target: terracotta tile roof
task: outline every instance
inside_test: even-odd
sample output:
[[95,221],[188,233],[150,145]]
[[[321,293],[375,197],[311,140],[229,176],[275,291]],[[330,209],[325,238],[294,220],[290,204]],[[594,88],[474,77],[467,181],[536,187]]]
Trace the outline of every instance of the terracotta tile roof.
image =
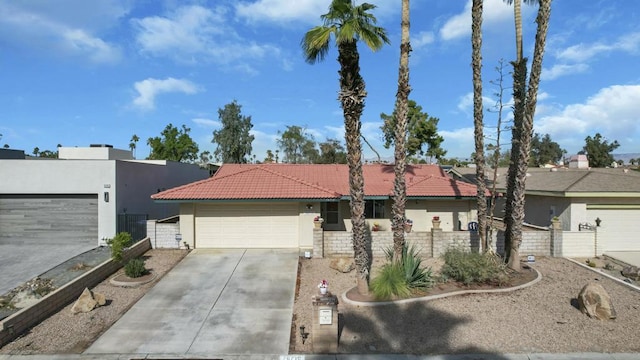
[[[224,164],[213,177],[164,191],[152,196],[154,200],[231,200],[254,199],[339,199],[349,195],[348,165],[332,164],[327,165],[311,164]],[[411,197],[472,197],[476,195],[476,186],[450,179],[438,165],[413,165],[406,168],[407,195]],[[365,196],[391,196],[393,192],[394,170],[392,165],[376,164],[362,165],[365,181]]]

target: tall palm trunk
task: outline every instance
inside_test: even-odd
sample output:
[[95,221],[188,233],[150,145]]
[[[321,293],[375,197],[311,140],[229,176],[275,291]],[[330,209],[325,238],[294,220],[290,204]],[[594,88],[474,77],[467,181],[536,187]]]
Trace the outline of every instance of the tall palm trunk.
[[523,57],[522,21],[521,16],[521,0],[513,0],[516,44],[516,60],[511,63],[514,68],[513,75],[514,120],[512,130],[512,144],[510,156],[510,162],[507,177],[507,190],[505,208],[505,242],[504,246],[505,252],[505,261],[510,263],[512,250],[516,239],[521,236],[521,229],[524,218],[524,209],[519,209],[515,203],[517,198],[516,194],[518,183],[520,154],[521,148],[521,137],[526,91],[527,59]]
[[410,35],[409,0],[402,0],[401,42],[400,49],[400,59],[398,85],[396,104],[395,152],[394,153],[395,157],[394,170],[395,174],[393,203],[392,208],[392,224],[394,247],[394,261],[401,261],[403,249],[405,242],[404,232],[406,197],[406,184],[405,179],[406,157],[407,118],[408,114],[408,99],[411,89],[409,83],[409,54],[411,50],[410,41]]
[[[518,134],[519,142],[515,175],[513,182],[512,209],[511,224],[507,223],[507,235],[510,239],[510,245],[508,257],[508,264],[511,269],[520,271],[519,250],[522,239],[522,224],[524,219],[526,176],[530,154],[531,140],[533,132],[533,122],[537,101],[537,94],[539,85],[551,9],[551,0],[540,0],[536,21],[537,25],[536,37],[533,60],[527,93],[519,95],[525,100],[520,104],[522,108]],[[518,76],[524,84],[526,77],[526,59],[525,65],[519,64],[515,69],[518,74],[514,73],[514,80]],[[525,69],[522,75],[522,67]]]
[[360,76],[359,57],[356,41],[341,42],[338,47],[339,53],[338,60],[340,64],[340,91],[338,97],[343,110],[345,126],[345,135],[347,150],[347,160],[349,168],[350,201],[352,230],[352,238],[357,280],[357,289],[359,293],[365,295],[369,293],[368,284],[370,269],[370,245],[367,241],[364,211],[364,179],[362,165],[362,146],[360,140],[360,129],[361,125],[360,118],[363,112],[366,93],[364,79]]
[[482,35],[481,30],[482,24],[483,0],[473,0],[472,5],[472,61],[474,98],[474,129],[475,153],[477,196],[477,210],[479,239],[483,251],[488,251],[488,245],[486,227],[487,209],[486,192],[485,169],[483,122],[482,85],[482,78],[481,74],[482,66],[482,56],[481,52],[482,44]]

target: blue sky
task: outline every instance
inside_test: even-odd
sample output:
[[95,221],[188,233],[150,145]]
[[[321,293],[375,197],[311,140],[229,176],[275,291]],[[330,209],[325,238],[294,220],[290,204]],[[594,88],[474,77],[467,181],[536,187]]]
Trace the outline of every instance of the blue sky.
[[[148,156],[147,138],[158,136],[167,124],[186,125],[201,149],[213,151],[212,132],[219,128],[218,109],[235,99],[241,104],[243,114],[253,117],[254,152],[260,161],[268,149],[276,150],[275,138],[290,125],[302,126],[319,141],[334,137],[343,140],[343,120],[337,99],[338,85],[336,52],[333,48],[323,63],[310,65],[304,62],[299,43],[306,30],[320,23],[319,15],[325,13],[330,0],[222,0],[200,1],[157,0],[24,0],[0,2],[0,42],[3,50],[0,59],[0,143],[31,153],[34,147],[52,150],[57,146],[87,146],[93,143],[107,143],[127,150],[132,134],[138,135],[137,158]],[[615,153],[640,153],[640,3],[635,0],[575,2],[555,0],[553,6],[534,127],[536,132],[548,134],[572,155],[582,148],[585,137],[599,132],[610,141],[617,140],[622,145]],[[411,11],[411,96],[430,115],[440,119],[439,128],[448,157],[468,157],[473,150],[472,87],[470,61],[470,0],[413,1]],[[382,148],[380,112],[392,113],[395,98],[400,34],[400,0],[371,0],[380,25],[386,28],[392,43],[375,54],[361,45],[361,69],[369,91],[362,120],[363,133],[383,156],[391,156],[393,151]],[[495,105],[497,88],[489,82],[497,78],[496,66],[501,58],[508,62],[515,57],[512,8],[499,0],[486,0],[485,4],[483,49],[485,110]],[[536,7],[524,6],[525,55],[532,56]],[[496,114],[485,112],[485,124],[495,126]],[[506,87],[512,82],[509,74],[505,73]],[[372,157],[373,153],[365,147],[365,156]],[[509,102],[510,92],[507,88],[505,102]]]

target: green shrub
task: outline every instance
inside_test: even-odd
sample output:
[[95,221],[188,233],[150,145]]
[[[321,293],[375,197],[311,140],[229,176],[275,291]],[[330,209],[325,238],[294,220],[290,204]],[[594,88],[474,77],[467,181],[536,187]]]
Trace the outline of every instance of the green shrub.
[[422,268],[422,260],[418,251],[414,245],[408,248],[406,244],[403,246],[402,259],[401,261],[408,287],[414,289],[422,289],[431,287],[434,282],[431,268]]
[[501,279],[504,274],[504,266],[494,255],[488,254],[474,253],[456,248],[451,248],[444,253],[444,264],[441,271],[443,279],[449,278],[461,282],[466,285],[484,283],[500,283]]
[[137,278],[147,274],[148,271],[145,266],[145,261],[140,258],[130,259],[127,263],[124,268],[125,273],[127,277],[133,278]]
[[422,268],[422,261],[419,255],[419,251],[413,245],[409,247],[405,244],[403,248],[401,261],[397,263],[393,263],[393,246],[384,250],[386,256],[389,263],[384,265],[380,274],[372,280],[371,289],[375,297],[381,299],[389,299],[394,295],[401,298],[411,296],[411,289],[425,289],[433,285],[433,275],[430,268]]
[[111,248],[111,256],[114,261],[118,262],[122,262],[123,253],[124,249],[128,247],[132,244],[132,237],[129,233],[125,232],[120,232],[112,239],[108,239],[107,243]]
[[376,299],[391,299],[394,295],[402,298],[407,297],[411,294],[411,292],[406,282],[404,270],[398,263],[388,263],[382,266],[381,272],[371,281],[371,289]]

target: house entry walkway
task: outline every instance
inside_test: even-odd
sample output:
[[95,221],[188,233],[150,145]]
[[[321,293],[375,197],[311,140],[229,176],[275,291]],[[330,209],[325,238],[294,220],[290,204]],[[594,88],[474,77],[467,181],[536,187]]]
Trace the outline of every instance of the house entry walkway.
[[160,281],[117,322],[88,349],[85,354],[116,354],[217,355],[288,354],[291,323],[297,274],[298,251],[291,249],[195,249]]

